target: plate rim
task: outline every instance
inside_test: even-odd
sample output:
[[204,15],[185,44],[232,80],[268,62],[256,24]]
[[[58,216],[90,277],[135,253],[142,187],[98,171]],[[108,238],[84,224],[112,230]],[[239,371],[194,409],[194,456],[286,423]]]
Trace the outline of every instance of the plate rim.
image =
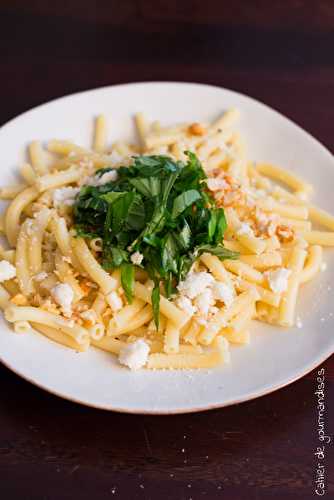
[[140,81],[116,84],[114,85],[106,85],[67,94],[41,103],[11,118],[0,126],[0,134],[16,120],[24,117],[32,112],[39,110],[51,104],[54,104],[60,101],[72,98],[76,96],[92,93],[99,91],[124,87],[154,85],[175,85],[204,87],[209,88],[226,91],[242,97],[262,107],[287,121],[295,127],[296,127],[311,140],[319,146],[325,154],[329,155],[329,158],[333,159],[333,155],[327,147],[318,139],[293,120],[285,115],[275,108],[270,106],[259,100],[245,93],[237,91],[233,89],[222,86],[215,85],[197,82],[189,82],[184,81],[180,82],[173,80],[150,80],[146,81]]
[[265,389],[261,392],[253,393],[251,396],[247,395],[234,400],[229,400],[224,403],[214,403],[204,407],[180,408],[168,410],[166,409],[159,410],[131,409],[123,407],[110,407],[100,404],[89,403],[78,398],[71,397],[49,388],[25,375],[18,372],[4,361],[0,354],[0,362],[11,372],[20,378],[41,390],[45,391],[53,396],[82,406],[100,410],[109,411],[122,414],[143,415],[152,415],[156,416],[201,413],[206,411],[215,410],[245,403],[268,395],[286,387],[301,379],[318,367],[332,356],[333,351],[324,357],[326,358],[321,357],[316,360],[313,365],[307,367],[303,373],[299,373],[282,383]]
[[[55,396],[80,405],[101,410],[130,414],[155,415],[167,415],[184,414],[202,412],[226,407],[239,404],[259,398],[277,391],[299,380],[322,364],[334,354],[334,342],[325,352],[307,365],[304,369],[294,374],[278,384],[263,388],[261,391],[246,394],[241,397],[198,407],[199,406],[171,409],[132,409],[124,407],[109,406],[105,404],[94,403],[70,396],[50,388],[35,380],[21,373],[9,363],[4,360],[0,351],[0,361],[7,369],[27,382],[44,391]],[[253,103],[282,118],[304,135],[333,162],[333,156],[329,149],[308,131],[304,129],[297,123],[276,109],[249,95],[226,87],[196,82],[180,82],[173,80],[151,80],[147,81],[141,81],[102,86],[68,94],[46,101],[23,112],[10,119],[0,127],[0,138],[14,122],[46,107],[57,102],[69,100],[74,97],[92,94],[99,91],[110,90],[118,88],[152,85],[168,85],[189,86],[215,89],[232,93],[240,97],[245,98]]]

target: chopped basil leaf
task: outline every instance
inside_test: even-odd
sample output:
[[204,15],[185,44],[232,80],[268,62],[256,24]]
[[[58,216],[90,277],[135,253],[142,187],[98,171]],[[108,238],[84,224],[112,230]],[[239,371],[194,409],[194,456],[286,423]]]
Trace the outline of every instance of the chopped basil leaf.
[[135,271],[134,265],[129,263],[123,263],[121,267],[121,282],[127,299],[130,304],[132,303],[134,293]]
[[[176,161],[166,155],[136,156],[129,167],[119,167],[117,180],[98,186],[83,186],[76,199],[73,212],[77,236],[88,238],[101,238],[103,243],[101,261],[106,270],[121,269],[121,281],[128,301],[131,302],[133,295],[135,267],[131,262],[131,254],[136,251],[144,255],[141,264],[155,284],[152,294],[152,304],[155,323],[159,324],[160,283],[162,285],[168,298],[174,293],[180,280],[184,280],[192,265],[202,253],[209,252],[223,259],[237,258],[238,254],[223,247],[223,238],[226,227],[226,220],[223,208],[218,208],[212,196],[206,191],[205,174],[201,164],[195,154],[188,151],[186,163]],[[97,175],[101,176],[111,168],[97,170]]]
[[152,292],[151,297],[153,312],[154,321],[157,329],[159,328],[160,314],[160,290],[159,283],[157,283],[153,289]]

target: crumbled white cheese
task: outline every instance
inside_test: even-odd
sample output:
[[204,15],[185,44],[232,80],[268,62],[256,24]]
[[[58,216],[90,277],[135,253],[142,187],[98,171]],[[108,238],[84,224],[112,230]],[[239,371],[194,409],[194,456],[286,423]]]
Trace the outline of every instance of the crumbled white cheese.
[[180,282],[177,288],[180,293],[192,299],[196,297],[202,293],[206,288],[210,287],[214,283],[214,279],[212,275],[207,272],[189,272],[185,280]]
[[136,265],[140,265],[142,263],[144,256],[139,252],[137,251],[133,253],[130,258],[131,262]]
[[118,294],[117,292],[113,291],[114,292],[110,292],[106,297],[106,299],[112,311],[115,312],[119,311],[123,306],[123,303],[121,298]]
[[235,292],[233,287],[221,282],[215,280],[209,272],[196,272],[190,271],[185,280],[179,283],[178,290],[180,294],[174,303],[188,314],[195,317],[195,320],[202,325],[206,325],[208,318],[217,313],[219,309],[216,306],[216,300],[224,302],[227,307],[231,305],[235,297]]
[[225,306],[228,307],[233,303],[235,296],[235,294],[233,288],[226,284],[221,282],[216,281],[213,286],[212,290],[214,299],[220,301],[224,302]]
[[48,274],[44,271],[43,271],[39,273],[34,276],[34,280],[38,282],[40,282],[47,278],[48,276]]
[[95,311],[96,310],[90,309],[80,313],[80,317],[93,325],[96,323],[97,319],[97,315]]
[[303,324],[300,317],[297,317],[296,322],[296,324],[297,328],[301,329],[303,326]]
[[178,307],[184,311],[190,316],[194,315],[194,314],[196,311],[196,309],[189,298],[183,295],[182,295],[178,297],[175,302]]
[[229,187],[229,185],[224,179],[218,178],[208,178],[207,180],[207,184],[208,188],[212,191],[218,191],[223,190]]
[[150,349],[148,344],[142,339],[138,339],[138,340],[132,343],[128,344],[121,349],[119,355],[119,362],[124,365],[128,366],[132,370],[137,370],[141,368],[146,364],[148,357]]
[[214,302],[211,289],[207,288],[205,290],[194,299],[194,303],[197,309],[198,313],[198,315],[202,317],[203,318],[207,318],[211,306],[213,306]]
[[67,187],[63,187],[61,188],[55,189],[53,193],[53,202],[55,207],[57,207],[61,205],[71,206],[74,204],[76,195],[80,192],[80,188]]
[[85,181],[86,186],[87,185],[94,186],[101,186],[109,182],[113,182],[117,180],[118,176],[118,174],[116,170],[112,170],[103,174],[102,176],[96,175],[92,177],[88,177]]
[[0,263],[0,282],[1,282],[14,278],[16,275],[16,268],[6,260],[2,260]]
[[291,270],[283,268],[279,268],[275,270],[267,271],[264,274],[268,281],[270,287],[273,292],[277,293],[281,293],[286,291],[288,286],[288,279],[291,273]]
[[237,235],[241,236],[243,235],[254,236],[254,233],[251,227],[248,223],[246,223],[242,222],[237,232]]
[[60,283],[51,289],[51,293],[56,303],[60,305],[64,313],[68,314],[71,313],[71,309],[72,303],[74,297],[74,293],[72,287],[65,283]]

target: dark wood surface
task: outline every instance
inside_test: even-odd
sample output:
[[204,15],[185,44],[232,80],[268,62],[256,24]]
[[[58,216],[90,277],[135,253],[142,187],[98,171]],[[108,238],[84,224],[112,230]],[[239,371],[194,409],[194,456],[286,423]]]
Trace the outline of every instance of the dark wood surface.
[[[2,0],[0,4],[0,47],[1,123],[38,104],[62,95],[103,85],[146,80],[196,81],[225,86],[252,95],[279,110],[308,130],[328,147],[333,149],[334,97],[334,6],[333,0],[249,1],[116,0],[90,1]],[[0,366],[0,496],[1,500],[108,499],[182,500],[215,499],[313,499],[317,459],[314,454],[317,444],[316,371],[276,393],[242,405],[199,414],[165,417],[120,415],[81,407],[42,392]],[[334,358],[323,363],[326,379],[326,419],[328,431],[333,433],[334,391]],[[334,495],[332,446],[326,446],[327,499]]]

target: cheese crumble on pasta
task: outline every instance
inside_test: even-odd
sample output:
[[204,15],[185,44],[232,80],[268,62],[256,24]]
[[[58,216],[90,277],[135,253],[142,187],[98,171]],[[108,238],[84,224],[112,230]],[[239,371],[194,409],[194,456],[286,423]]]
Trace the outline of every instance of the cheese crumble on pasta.
[[0,306],[17,334],[27,332],[32,328],[54,341],[78,351],[86,351],[93,346],[115,354],[121,364],[132,369],[187,369],[210,368],[229,362],[231,345],[250,343],[252,319],[284,327],[300,326],[302,321],[296,315],[297,300],[304,284],[325,268],[323,247],[334,245],[334,217],[310,203],[312,186],[291,172],[269,163],[256,163],[247,158],[245,145],[235,126],[240,113],[232,108],[212,123],[188,123],[165,128],[159,122],[149,122],[141,112],[134,116],[139,142],[134,145],[119,141],[108,147],[106,117],[98,116],[91,150],[67,141],[52,140],[46,146],[35,140],[29,147],[30,161],[20,166],[22,184],[0,188],[0,198],[9,200],[9,205],[1,219],[0,229],[8,241],[8,248],[0,247]]

